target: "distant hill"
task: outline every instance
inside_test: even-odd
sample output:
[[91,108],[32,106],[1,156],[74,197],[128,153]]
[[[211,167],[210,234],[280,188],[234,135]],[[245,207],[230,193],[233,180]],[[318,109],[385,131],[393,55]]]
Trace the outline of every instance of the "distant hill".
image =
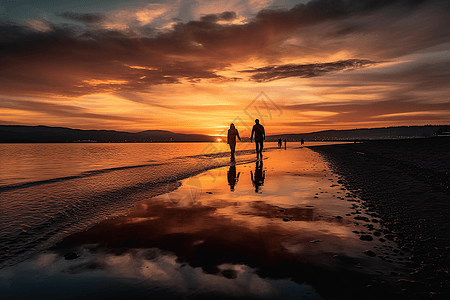
[[[136,133],[123,132],[110,130],[87,130],[73,129],[61,127],[35,126],[7,125],[0,125],[0,142],[7,143],[54,143],[77,142],[212,142],[217,140],[217,137],[197,134],[184,134],[161,130],[149,130]],[[286,139],[289,141],[298,141],[302,139],[309,141],[363,140],[388,139],[414,138],[421,137],[428,137],[445,134],[449,135],[450,125],[443,126],[431,125],[425,126],[409,126],[378,128],[372,128],[345,130],[329,130],[309,133],[299,134],[271,135],[266,138],[267,141],[275,141],[279,138]],[[243,140],[248,140],[248,138],[243,137]]]
[[330,130],[300,134],[292,134],[267,136],[266,141],[275,141],[279,138],[286,139],[289,141],[300,141],[302,138],[307,141],[323,141],[346,140],[369,140],[392,139],[419,138],[420,137],[429,137],[437,135],[448,134],[450,129],[450,125],[426,125],[424,126],[406,126],[394,127],[374,128],[370,128],[346,130]]
[[196,134],[183,134],[160,130],[149,130],[136,133],[123,132],[110,130],[87,130],[73,129],[61,127],[35,126],[5,125],[0,125],[0,142],[13,143],[54,143],[77,142],[208,142],[215,141],[216,137]]

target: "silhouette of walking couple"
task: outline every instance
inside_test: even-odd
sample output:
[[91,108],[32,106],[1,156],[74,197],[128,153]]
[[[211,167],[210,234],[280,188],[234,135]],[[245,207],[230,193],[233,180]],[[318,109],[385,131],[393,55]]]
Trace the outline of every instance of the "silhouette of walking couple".
[[[263,142],[265,139],[265,130],[263,126],[259,123],[259,119],[255,119],[255,124],[252,129],[250,140],[253,143],[253,137],[255,142],[257,159],[262,159]],[[227,139],[227,143],[229,144],[231,152],[231,161],[235,161],[236,138],[236,137],[241,141],[238,131],[232,122],[228,131]]]

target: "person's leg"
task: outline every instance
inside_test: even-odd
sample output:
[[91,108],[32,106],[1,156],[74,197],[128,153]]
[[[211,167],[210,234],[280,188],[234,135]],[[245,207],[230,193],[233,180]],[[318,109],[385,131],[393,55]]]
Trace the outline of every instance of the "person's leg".
[[261,145],[259,145],[259,157],[260,155],[262,159],[262,150],[264,146],[264,143],[262,139],[261,142],[260,140]]
[[257,159],[259,156],[259,148],[258,141],[255,141],[256,151]]
[[256,149],[257,147],[257,157],[260,156],[258,157],[262,158],[262,145],[261,141],[257,141],[256,144],[257,144]]
[[235,149],[236,145],[230,144],[231,154],[231,159],[234,160],[235,158]]

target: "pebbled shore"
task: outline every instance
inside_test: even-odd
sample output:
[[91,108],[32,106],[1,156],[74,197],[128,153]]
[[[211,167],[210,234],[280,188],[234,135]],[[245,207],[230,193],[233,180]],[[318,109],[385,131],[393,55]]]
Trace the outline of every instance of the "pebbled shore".
[[384,226],[392,233],[392,237],[409,257],[408,267],[410,271],[410,279],[399,279],[399,283],[406,293],[410,294],[412,298],[425,299],[447,299],[450,294],[450,153],[450,137],[433,137],[435,138],[385,141],[369,141],[361,143],[308,147],[322,155],[336,172],[345,178],[344,184],[364,201],[368,209],[380,215],[384,222]]

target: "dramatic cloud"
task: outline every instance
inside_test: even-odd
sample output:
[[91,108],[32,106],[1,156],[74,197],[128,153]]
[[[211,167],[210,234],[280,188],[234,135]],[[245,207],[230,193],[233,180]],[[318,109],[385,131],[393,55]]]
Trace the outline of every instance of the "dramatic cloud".
[[[126,121],[130,121],[135,122],[137,117],[127,117],[118,115],[108,114],[98,114],[90,112],[85,108],[79,107],[72,105],[66,105],[51,103],[34,101],[26,100],[20,100],[16,99],[12,100],[5,99],[1,99],[0,108],[14,109],[19,110],[23,110],[35,112],[43,112],[54,117],[73,118],[90,118],[103,120]],[[149,119],[144,120],[149,122]]]
[[254,69],[255,70],[245,70],[240,72],[247,73],[257,73],[251,76],[251,79],[258,82],[270,81],[280,79],[291,77],[302,77],[306,78],[311,77],[321,76],[331,72],[346,70],[358,69],[376,64],[377,62],[366,60],[351,59],[351,60],[340,61],[329,63],[310,64],[300,65],[291,64],[278,66],[272,66]]
[[[409,99],[418,103],[447,103],[449,73],[450,29],[450,10],[446,2],[438,1],[391,1],[371,0],[353,1],[317,0],[284,9],[267,7],[275,1],[253,2],[240,1],[231,3],[216,1],[209,5],[200,1],[189,3],[191,10],[184,12],[185,2],[141,4],[109,11],[95,12],[62,12],[57,15],[68,23],[61,23],[32,19],[22,23],[0,22],[0,89],[3,96],[67,97],[80,97],[96,94],[126,95],[130,102],[172,111],[183,102],[202,111],[204,106],[222,107],[225,96],[240,94],[230,107],[246,107],[247,102],[263,90],[269,91],[284,104],[304,104],[325,103],[330,101],[354,103],[354,108],[361,112],[351,116],[361,123],[368,105],[359,105],[361,100],[386,101],[383,111],[378,111],[386,120],[403,111],[391,111],[389,107],[410,105],[401,99]],[[288,105],[284,112],[294,120],[297,110]],[[184,14],[196,16],[195,20],[183,21],[175,18]],[[37,112],[23,104],[18,111]],[[331,115],[316,119],[321,122],[333,119]],[[238,115],[235,111],[223,111],[224,115]],[[105,99],[103,106],[116,105]],[[257,10],[254,16],[242,14]],[[354,91],[356,87],[363,87],[357,95]],[[40,106],[42,111],[51,108]],[[424,106],[419,111],[428,111]]]
[[234,20],[235,18],[236,20],[236,13],[234,12],[224,12],[220,14],[211,14],[204,16],[203,15],[200,19],[200,21],[207,22],[216,23],[220,21],[225,21],[229,22]]
[[[409,114],[424,111],[429,112],[450,111],[450,103],[422,103],[416,100],[402,99],[396,99],[395,105],[392,104],[392,100],[376,101],[363,101],[337,102],[326,102],[314,104],[285,105],[281,108],[288,110],[303,111],[313,111],[334,112],[333,117],[327,117],[332,120],[332,119],[343,121],[347,118],[349,119],[347,120],[358,119],[354,114],[361,114],[362,110],[364,113],[363,118],[385,118],[395,114]],[[361,109],[362,106],[364,110]]]
[[77,13],[66,12],[59,15],[70,20],[76,21],[88,24],[94,24],[99,23],[106,20],[107,16],[103,14],[97,13],[93,14],[91,13],[87,13],[83,14]]

